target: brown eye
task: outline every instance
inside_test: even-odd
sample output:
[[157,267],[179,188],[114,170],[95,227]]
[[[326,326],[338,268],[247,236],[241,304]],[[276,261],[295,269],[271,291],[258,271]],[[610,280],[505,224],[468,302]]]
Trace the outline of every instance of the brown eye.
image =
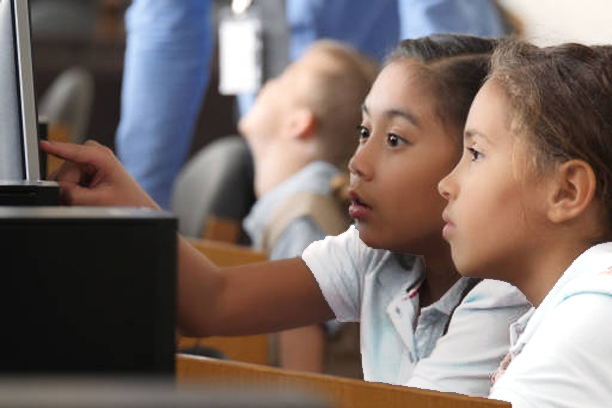
[[387,135],[387,139],[386,142],[388,146],[393,147],[397,147],[403,144],[408,144],[408,142],[395,134],[391,133]]
[[469,148],[466,148],[471,156],[471,161],[477,161],[481,159],[482,159],[483,156],[482,153],[475,149],[471,147],[467,147]]
[[358,141],[360,141],[361,142],[366,140],[370,135],[370,131],[364,126],[361,125],[357,126],[358,137]]
[[390,146],[397,146],[399,142],[399,138],[395,135],[393,134],[389,134],[388,137],[388,142]]

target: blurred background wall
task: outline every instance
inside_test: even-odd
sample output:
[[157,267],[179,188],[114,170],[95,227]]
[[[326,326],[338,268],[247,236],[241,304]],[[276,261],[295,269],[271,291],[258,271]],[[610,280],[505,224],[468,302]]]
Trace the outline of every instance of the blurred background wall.
[[589,44],[602,43],[612,43],[612,31],[610,24],[612,13],[612,0],[501,0],[500,3],[520,19],[524,28],[524,37],[539,45],[548,45],[562,42],[575,41]]

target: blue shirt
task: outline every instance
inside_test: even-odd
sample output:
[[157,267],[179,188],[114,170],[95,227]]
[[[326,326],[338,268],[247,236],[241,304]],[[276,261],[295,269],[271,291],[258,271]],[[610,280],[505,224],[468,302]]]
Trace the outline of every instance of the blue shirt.
[[[425,277],[425,267],[418,257],[369,248],[360,240],[358,230],[353,226],[342,235],[313,243],[301,255],[316,279],[326,300],[340,321],[359,321],[361,329],[361,348],[365,380],[412,386],[439,391],[486,396],[490,387],[490,379],[509,347],[508,327],[532,306],[519,291],[509,284],[500,281],[486,280],[478,284],[461,300],[463,290],[467,284],[467,278],[462,278],[438,301],[420,311],[418,288]],[[443,334],[448,323],[448,332]]]
[[[243,222],[243,227],[252,240],[255,247],[260,247],[264,229],[276,207],[293,194],[304,191],[312,193],[325,195],[330,193],[330,180],[339,173],[339,169],[329,163],[318,161],[310,164],[274,189],[268,192],[258,199]],[[271,260],[285,259],[300,256],[305,249],[313,242],[325,238],[325,234],[317,224],[309,217],[302,217],[295,220],[286,228],[277,241],[270,256]]]
[[498,8],[493,0],[304,0],[286,0],[286,12],[290,30],[290,57],[292,61],[298,58],[313,41],[322,38],[332,38],[348,43],[377,60],[381,61],[393,49],[401,39],[420,37],[434,33],[461,33],[493,37],[505,35],[505,28]]

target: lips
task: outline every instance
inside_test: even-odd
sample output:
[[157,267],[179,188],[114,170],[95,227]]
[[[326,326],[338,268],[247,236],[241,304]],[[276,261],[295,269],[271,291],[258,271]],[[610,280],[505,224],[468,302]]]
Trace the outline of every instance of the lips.
[[445,210],[442,215],[442,217],[445,223],[442,232],[443,237],[447,240],[449,240],[454,232],[456,228],[455,224],[451,221],[450,216],[449,216],[447,211]]
[[370,215],[372,211],[372,207],[367,204],[354,190],[349,190],[349,196],[351,203],[349,207],[349,214],[351,218],[358,220],[362,220],[366,218]]

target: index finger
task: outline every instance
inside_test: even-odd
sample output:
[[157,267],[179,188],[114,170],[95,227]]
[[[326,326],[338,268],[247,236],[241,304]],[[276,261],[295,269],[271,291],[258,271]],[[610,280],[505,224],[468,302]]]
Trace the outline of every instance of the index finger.
[[74,163],[81,164],[100,164],[102,160],[101,157],[101,153],[95,146],[91,145],[87,146],[70,143],[45,141],[46,140],[40,141],[40,148],[45,152]]

